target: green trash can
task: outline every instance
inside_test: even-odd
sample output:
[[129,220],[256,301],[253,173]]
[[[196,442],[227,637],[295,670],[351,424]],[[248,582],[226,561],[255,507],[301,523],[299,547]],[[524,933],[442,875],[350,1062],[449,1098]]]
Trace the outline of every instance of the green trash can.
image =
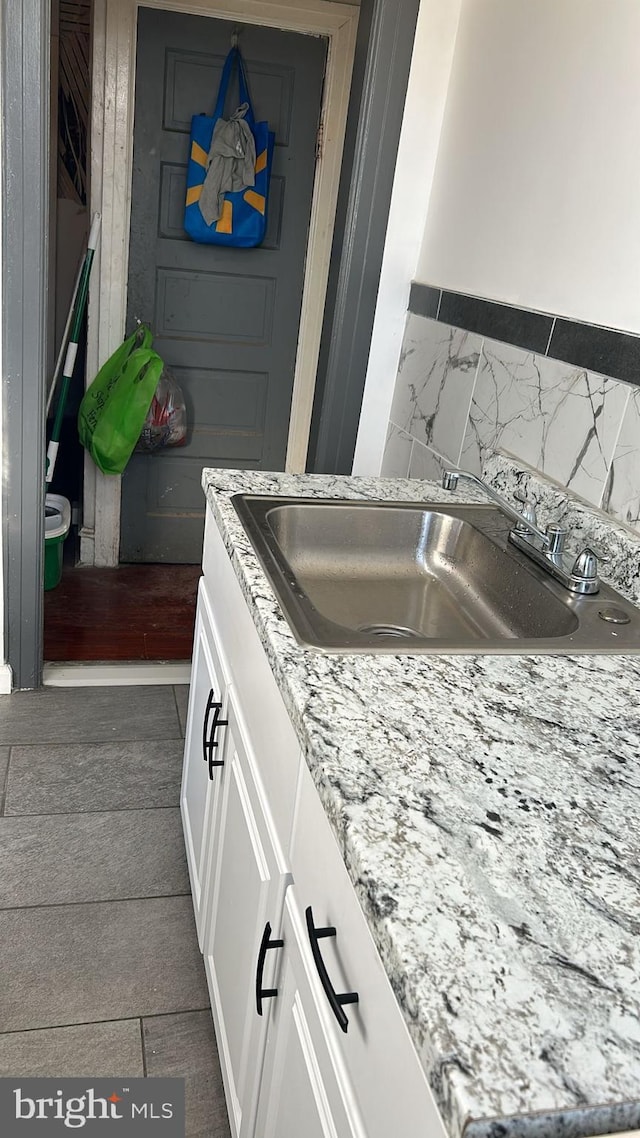
[[71,520],[71,509],[69,501],[62,496],[53,494],[46,494],[45,503],[45,561],[44,584],[45,590],[50,590],[58,585],[62,576],[63,548],[64,541],[69,532]]

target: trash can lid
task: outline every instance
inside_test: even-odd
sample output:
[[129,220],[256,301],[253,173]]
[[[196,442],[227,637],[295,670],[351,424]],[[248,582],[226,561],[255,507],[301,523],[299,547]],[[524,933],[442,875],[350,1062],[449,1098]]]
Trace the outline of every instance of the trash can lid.
[[70,502],[64,496],[53,494],[46,494],[45,501],[45,540],[65,535],[69,530],[71,522],[71,509]]

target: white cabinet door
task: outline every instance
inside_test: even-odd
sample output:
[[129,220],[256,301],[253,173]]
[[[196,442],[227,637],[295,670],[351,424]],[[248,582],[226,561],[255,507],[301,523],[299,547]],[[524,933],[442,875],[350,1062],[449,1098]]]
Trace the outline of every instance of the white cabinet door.
[[[446,1138],[446,1131],[421,1064],[377,950],[308,768],[300,772],[297,809],[290,856],[302,923],[308,908],[315,928],[335,929],[335,935],[325,935],[317,943],[319,974],[323,971],[326,988],[321,992],[320,1015],[328,1041],[341,1060],[355,1091],[367,1138],[386,1138],[396,1134],[406,1138]],[[342,1004],[338,998],[356,990],[359,1002]],[[310,933],[305,922],[305,936],[310,944]]]
[[241,706],[245,725],[255,747],[259,746],[260,772],[277,832],[284,852],[288,852],[294,814],[299,767],[302,759],[301,748],[225,546],[210,509],[207,513],[203,566],[205,582],[230,671],[229,676]]
[[231,1125],[235,1138],[249,1138],[253,1131],[268,1020],[271,1014],[272,996],[263,998],[263,1015],[257,1013],[257,986],[266,991],[275,988],[273,977],[281,948],[274,946],[259,952],[270,924],[272,940],[278,941],[285,890],[290,879],[266,801],[258,769],[234,695],[230,687],[222,801],[216,849],[212,849],[212,870],[207,887],[211,897],[204,942],[204,956]]
[[317,986],[294,899],[295,886],[287,892],[282,929],[284,944],[277,981],[278,993],[273,1002],[273,1017],[267,1044],[255,1135],[261,1138],[353,1138],[361,1138],[365,1134],[348,1078],[341,1066],[338,1055],[333,1052],[319,1015]]
[[181,793],[181,807],[185,843],[199,944],[202,951],[206,896],[205,878],[209,862],[208,849],[222,778],[222,767],[216,764],[223,762],[226,725],[227,687],[225,669],[214,639],[214,626],[202,579],[199,589]]

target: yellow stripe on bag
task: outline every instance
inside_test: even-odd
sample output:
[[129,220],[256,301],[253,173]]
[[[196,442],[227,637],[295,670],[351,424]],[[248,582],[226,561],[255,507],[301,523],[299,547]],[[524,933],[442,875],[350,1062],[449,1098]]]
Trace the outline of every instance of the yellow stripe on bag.
[[186,205],[188,206],[198,201],[201,195],[202,189],[202,184],[187,188],[186,199]]
[[257,156],[254,169],[256,174],[264,170],[267,164],[267,150],[265,149]]
[[227,234],[232,234],[233,207],[231,202],[224,199],[222,213],[216,225],[216,232]]
[[265,197],[252,190],[248,190],[244,193],[243,197],[246,202],[263,215],[265,212]]
[[191,151],[191,159],[199,165],[203,167],[207,167],[208,155],[205,151],[197,142],[193,141]]

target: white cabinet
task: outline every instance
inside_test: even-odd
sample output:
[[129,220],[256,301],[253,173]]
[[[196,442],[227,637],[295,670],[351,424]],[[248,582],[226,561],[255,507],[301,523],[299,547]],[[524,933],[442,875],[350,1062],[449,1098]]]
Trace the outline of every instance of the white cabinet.
[[180,801],[186,850],[199,944],[202,951],[206,896],[205,879],[210,868],[208,849],[211,838],[211,829],[221,789],[220,765],[223,760],[227,697],[227,673],[214,632],[215,625],[202,579],[199,588],[186,734],[186,740]]
[[282,930],[283,947],[278,978],[278,993],[273,1006],[273,1019],[266,1053],[255,1134],[261,1138],[328,1138],[364,1138],[365,1134],[349,1078],[339,1053],[333,1046],[324,1028],[316,975],[296,903],[295,886],[287,892]]
[[239,1138],[247,1138],[254,1133],[255,1112],[272,997],[262,999],[262,1016],[257,1012],[257,1000],[262,991],[272,991],[279,948],[271,943],[279,940],[284,894],[290,875],[270,818],[257,763],[233,691],[229,689],[222,799],[215,842],[211,849],[212,868],[208,883],[211,899],[204,941],[205,966],[211,996],[232,1131]]
[[[204,579],[200,587],[181,801],[195,912],[204,959],[233,1138],[390,1138],[444,1138],[445,1132],[423,1072],[331,830],[221,536],[209,514],[205,530]],[[323,935],[314,939],[306,910]],[[356,992],[358,1001],[347,1003],[338,998]]]

